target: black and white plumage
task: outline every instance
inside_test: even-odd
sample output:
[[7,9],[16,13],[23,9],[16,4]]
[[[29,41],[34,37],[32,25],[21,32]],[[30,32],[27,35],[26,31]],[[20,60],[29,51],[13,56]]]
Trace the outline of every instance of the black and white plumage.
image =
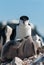
[[35,49],[36,55],[38,53],[38,49],[41,48],[42,48],[42,42],[43,44],[41,37],[36,34],[37,35],[33,36],[33,39],[35,43],[34,46],[35,44]]
[[14,39],[21,39],[27,36],[31,36],[31,33],[32,27],[29,21],[29,17],[27,16],[21,16],[19,22],[19,24],[16,28],[16,38]]
[[[14,34],[14,31],[17,33],[15,34],[16,35],[16,39],[21,39],[25,37],[26,38],[26,36],[31,36],[31,28],[32,28],[31,25],[29,24],[29,18],[27,16],[22,16],[22,17],[21,16],[19,21],[19,25],[18,28],[14,30],[11,28],[7,26],[8,29],[7,30],[10,29],[11,31],[10,35],[8,34],[8,32],[6,34],[7,37],[9,35],[9,38],[7,38],[7,43],[3,46],[3,50],[2,50],[2,58],[4,61],[3,62],[9,62],[9,60],[12,61],[15,56],[17,56],[20,57],[22,60],[23,58],[31,56],[35,54],[35,50],[34,50],[34,44],[31,39],[31,42],[30,42],[30,40],[31,38],[26,40],[24,43],[24,44],[22,44],[23,43],[18,41],[17,43],[15,41],[13,41],[13,38],[14,37],[13,34]],[[19,47],[20,43],[23,46]],[[18,44],[18,46],[16,47],[16,44]],[[10,40],[10,37],[12,41],[9,41]],[[15,46],[15,48],[13,49],[14,46]],[[30,53],[29,53],[29,50],[30,50]],[[13,53],[11,53],[11,50]],[[13,30],[13,33],[12,33]],[[7,54],[7,57],[6,57]],[[19,44],[18,43],[19,42]],[[30,44],[30,43],[32,43]],[[29,47],[29,46],[31,46]],[[30,49],[32,49],[30,50]],[[31,50],[33,50],[31,51]],[[15,54],[13,55],[13,54]],[[22,55],[22,54],[24,54]],[[18,34],[18,35],[17,34]],[[12,37],[13,36],[13,37]],[[9,41],[9,42],[8,42]],[[30,42],[30,43],[29,42]],[[32,45],[31,45],[32,44]],[[20,49],[21,49],[21,50]],[[30,54],[30,55],[29,55]],[[8,59],[9,58],[9,59]]]
[[[12,60],[14,56],[16,56],[16,55],[22,59],[26,57],[32,56],[33,54],[35,54],[35,51],[34,51],[34,44],[32,38],[31,38],[31,25],[29,24],[29,18],[27,16],[21,16],[19,21],[19,26],[18,26],[18,29],[16,28],[16,39],[23,39],[25,37],[26,38],[28,35],[30,38],[25,41],[23,43],[21,42],[21,43],[20,42],[18,46],[21,44],[22,46],[19,47],[19,49],[17,49],[16,45],[13,44],[18,44],[15,41],[12,40],[12,41],[8,42],[4,45],[3,52],[2,52],[2,57],[8,56],[6,58],[9,56],[9,58],[11,58],[11,54],[13,54],[14,53],[14,51],[16,51],[14,55],[12,55]],[[9,55],[6,55],[6,53],[9,53],[9,52],[7,52],[7,49],[9,50],[10,49],[10,56]],[[12,50],[11,50],[13,48],[14,45],[16,48],[15,50],[13,50],[13,53],[11,53]],[[32,51],[30,54],[29,50]],[[5,48],[6,48],[6,51],[5,51]],[[5,53],[5,56],[3,55]],[[26,54],[26,52],[28,53]],[[11,49],[10,48],[11,47]],[[27,48],[27,47],[29,47]],[[11,45],[12,44],[12,45]],[[12,46],[12,47],[11,47]],[[9,48],[8,47],[9,47]],[[16,49],[17,49],[17,50]],[[4,51],[5,51],[5,52]],[[15,55],[16,54],[16,55]],[[17,54],[18,54],[18,55]],[[23,55],[22,55],[23,54]]]
[[33,39],[37,45],[38,47],[42,47],[42,41],[41,37],[36,34],[33,38]]
[[6,33],[7,29],[5,24],[4,26],[1,22],[0,26],[1,24],[0,31],[0,43],[1,41],[3,46],[4,45],[6,41]]
[[7,42],[11,40],[14,40],[16,33],[16,28],[14,29],[10,26],[6,24],[3,23],[5,22],[1,23],[0,24],[0,44],[2,41],[2,45],[3,45]]
[[[16,37],[16,28],[19,24],[15,24],[15,23],[13,23],[13,20],[12,23],[7,23],[8,26],[10,26],[12,28],[12,33],[10,37],[10,40],[15,40],[15,37]],[[15,22],[15,21],[14,22]]]
[[10,37],[12,33],[12,29],[13,30],[10,26],[6,25],[7,31],[5,34],[6,34],[6,42],[10,41]]

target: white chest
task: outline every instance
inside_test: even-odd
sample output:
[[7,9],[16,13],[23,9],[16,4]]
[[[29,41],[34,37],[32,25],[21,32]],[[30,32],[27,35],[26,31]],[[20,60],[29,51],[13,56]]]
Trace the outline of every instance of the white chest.
[[30,36],[31,34],[31,27],[30,26],[26,26],[22,25],[22,26],[17,27],[16,34],[16,39],[19,38],[21,39],[27,36]]

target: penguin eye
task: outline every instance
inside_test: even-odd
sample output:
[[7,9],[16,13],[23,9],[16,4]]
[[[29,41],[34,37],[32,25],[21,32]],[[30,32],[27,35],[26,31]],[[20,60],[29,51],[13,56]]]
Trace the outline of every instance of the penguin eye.
[[42,41],[40,39],[37,41]]
[[30,24],[27,25],[32,26]]

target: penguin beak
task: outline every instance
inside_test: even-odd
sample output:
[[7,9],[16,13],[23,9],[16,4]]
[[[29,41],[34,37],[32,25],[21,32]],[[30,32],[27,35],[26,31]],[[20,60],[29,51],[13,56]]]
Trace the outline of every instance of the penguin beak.
[[28,22],[27,21],[23,21],[23,24],[28,25]]

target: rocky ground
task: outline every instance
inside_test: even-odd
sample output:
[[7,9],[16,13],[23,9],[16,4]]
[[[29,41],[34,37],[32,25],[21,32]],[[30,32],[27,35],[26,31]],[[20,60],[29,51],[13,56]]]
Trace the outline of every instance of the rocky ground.
[[[19,65],[44,65],[44,59],[43,62],[40,62],[40,60],[43,56],[44,58],[44,54],[41,54],[41,53],[37,56],[38,55],[31,56],[33,57],[26,58],[23,60],[19,59],[21,58],[15,57],[15,58],[12,62],[8,64],[4,64],[5,65],[16,65],[14,64]],[[2,64],[2,65],[3,65],[3,64]]]
[[[33,64],[35,60],[37,61],[40,57],[44,56],[44,45],[40,51],[42,52],[38,55],[32,56],[33,57],[26,58],[23,60],[19,59],[21,58],[16,57],[11,63],[7,64],[4,65],[15,65],[16,62],[16,65],[44,65],[44,61],[37,64]],[[0,52],[2,48],[2,47],[1,43],[0,46]],[[5,64],[0,64],[3,65]],[[38,59],[37,60],[37,58],[38,58]],[[15,60],[16,60],[16,61],[15,62]]]

